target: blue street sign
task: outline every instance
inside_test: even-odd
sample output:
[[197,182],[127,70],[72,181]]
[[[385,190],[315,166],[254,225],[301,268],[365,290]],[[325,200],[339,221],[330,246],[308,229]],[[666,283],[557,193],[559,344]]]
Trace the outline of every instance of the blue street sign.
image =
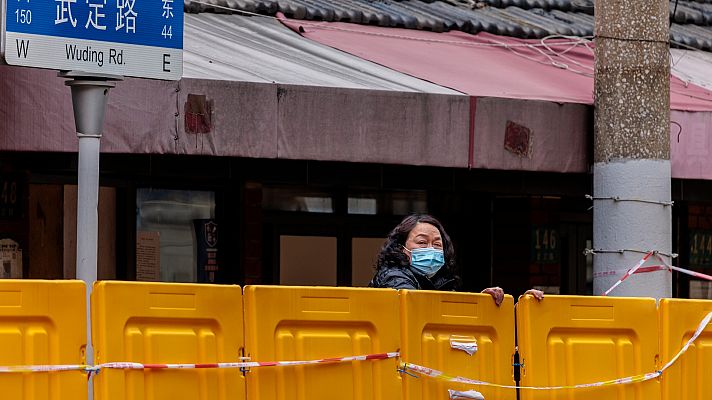
[[161,79],[180,79],[182,72],[183,24],[183,3],[170,0],[6,0],[4,58],[8,64],[56,69]]

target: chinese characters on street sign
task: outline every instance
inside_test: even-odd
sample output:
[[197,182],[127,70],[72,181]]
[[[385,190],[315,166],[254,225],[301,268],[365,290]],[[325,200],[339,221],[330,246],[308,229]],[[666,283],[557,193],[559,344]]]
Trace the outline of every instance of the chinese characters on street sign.
[[6,0],[4,51],[4,57],[7,64],[15,65],[159,79],[178,80],[182,75],[183,20],[183,3],[172,0]]

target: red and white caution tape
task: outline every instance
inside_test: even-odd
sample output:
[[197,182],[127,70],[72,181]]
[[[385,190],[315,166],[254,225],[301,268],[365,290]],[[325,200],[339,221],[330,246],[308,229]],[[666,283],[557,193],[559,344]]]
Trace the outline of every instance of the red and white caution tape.
[[[670,270],[666,265],[651,265],[649,266],[644,266],[635,271],[635,274],[639,274],[643,273],[654,272],[662,270]],[[595,278],[611,276],[616,276],[624,273],[629,271],[629,269],[620,269],[618,270],[612,270],[597,272],[593,273],[593,277]]]
[[637,270],[641,268],[643,264],[655,253],[652,251],[646,253],[644,257],[638,262],[638,264],[625,273],[625,275],[621,278],[611,287],[602,294],[602,296],[606,296],[624,281],[630,276],[636,273]]
[[712,276],[706,274],[691,270],[669,265],[668,268],[672,270],[687,274],[688,275],[698,278],[712,281]]
[[399,352],[390,352],[365,355],[300,361],[252,362],[254,361],[241,362],[173,364],[140,363],[130,362],[113,362],[100,364],[95,366],[81,365],[36,365],[14,366],[0,366],[0,373],[39,372],[80,371],[89,373],[98,372],[103,369],[145,370],[152,369],[208,369],[231,368],[246,368],[292,366],[350,362],[355,361],[381,360],[395,358],[399,357]]
[[416,364],[406,363],[401,363],[401,370],[405,372],[410,371],[420,375],[449,382],[509,389],[542,390],[554,390],[575,389],[627,384],[643,382],[659,377],[681,357],[697,339],[704,330],[710,323],[712,319],[712,312],[709,312],[701,321],[693,335],[674,357],[659,370],[647,373],[609,380],[583,384],[556,386],[526,386],[504,385],[457,376],[447,374],[441,371],[421,366]]
[[11,373],[34,372],[51,372],[74,371],[80,371],[85,372],[91,369],[92,367],[85,365],[78,365],[31,365],[9,366],[0,366],[0,373]]
[[705,317],[700,323],[697,328],[695,332],[692,336],[686,343],[680,351],[666,364],[663,367],[660,371],[663,372],[675,363],[688,349],[705,329],[712,319],[712,312],[709,312]]
[[464,377],[448,375],[441,371],[410,363],[402,363],[401,368],[405,371],[411,371],[421,375],[454,383],[460,383],[480,386],[484,386],[508,389],[548,390],[553,390],[574,389],[596,387],[641,382],[656,378],[662,374],[661,370],[649,373],[611,380],[592,383],[558,386],[527,386],[505,385],[488,382]]
[[115,362],[99,364],[96,369],[124,369],[135,370],[158,369],[203,369],[208,368],[212,369],[229,368],[245,368],[268,367],[295,366],[334,363],[341,363],[355,361],[380,360],[400,357],[398,352],[390,352],[388,353],[382,353],[366,355],[319,359],[317,360],[293,361],[255,362],[257,361],[237,362],[211,363],[193,364],[156,364],[125,362]]
[[[701,279],[712,281],[712,276],[707,274],[671,265],[657,252],[650,251],[639,262],[636,266],[628,270],[612,287],[605,291],[602,295],[606,296],[630,276],[639,273],[652,272],[661,270],[676,271]],[[664,265],[652,265],[643,267],[643,265],[653,254]],[[594,277],[599,277],[615,275],[624,270],[618,270],[616,271],[606,271],[594,273]]]
[[691,270],[671,265],[663,258],[658,255],[656,255],[659,260],[664,264],[666,268],[683,273],[698,278],[712,281],[712,276],[706,274]]

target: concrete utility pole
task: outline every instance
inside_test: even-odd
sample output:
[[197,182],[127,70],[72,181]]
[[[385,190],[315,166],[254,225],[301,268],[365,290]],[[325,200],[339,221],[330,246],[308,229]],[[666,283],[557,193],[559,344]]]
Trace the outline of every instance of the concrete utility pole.
[[[632,268],[643,258],[644,254],[629,250],[671,252],[671,188],[669,118],[669,9],[667,0],[597,0],[595,16],[595,116],[594,141],[594,250],[601,250],[594,255],[594,294],[599,295],[613,285],[625,272],[597,277],[595,273]],[[646,296],[659,298],[671,296],[671,274],[665,271],[633,275],[612,292],[612,296]],[[626,249],[622,254],[608,251]]]

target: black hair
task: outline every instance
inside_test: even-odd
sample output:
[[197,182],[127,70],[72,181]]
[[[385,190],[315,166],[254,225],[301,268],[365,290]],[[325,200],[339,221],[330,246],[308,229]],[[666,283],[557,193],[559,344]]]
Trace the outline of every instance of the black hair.
[[409,263],[408,258],[403,251],[408,236],[418,223],[426,223],[432,225],[437,228],[441,236],[443,243],[443,249],[445,264],[441,269],[448,273],[448,275],[455,277],[456,275],[455,250],[451,240],[441,223],[437,219],[430,215],[424,214],[414,214],[406,217],[389,233],[383,246],[377,258],[376,265],[377,269],[390,268],[409,268]]

